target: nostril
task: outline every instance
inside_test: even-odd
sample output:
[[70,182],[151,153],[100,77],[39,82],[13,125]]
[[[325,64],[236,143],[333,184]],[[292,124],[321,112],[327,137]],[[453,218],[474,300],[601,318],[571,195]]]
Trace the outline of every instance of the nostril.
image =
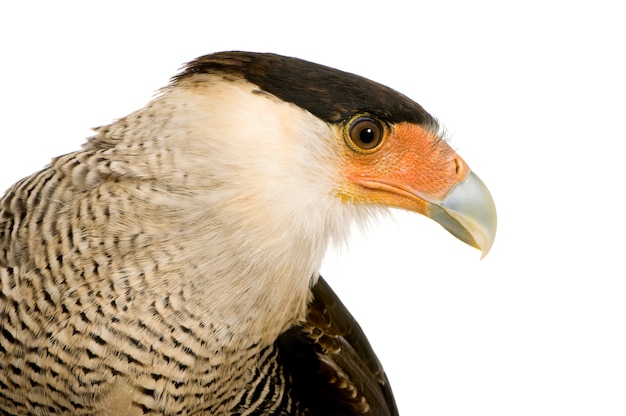
[[455,177],[459,178],[459,179],[463,178],[468,174],[469,170],[469,168],[465,161],[460,156],[456,155],[453,157],[455,173]]

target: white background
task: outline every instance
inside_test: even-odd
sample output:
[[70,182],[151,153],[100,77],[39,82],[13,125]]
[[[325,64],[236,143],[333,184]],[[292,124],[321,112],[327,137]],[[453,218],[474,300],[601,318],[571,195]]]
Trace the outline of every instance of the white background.
[[495,244],[488,257],[479,262],[479,253],[453,238],[434,222],[414,214],[394,213],[394,221],[380,220],[364,236],[357,233],[345,251],[329,253],[322,271],[363,326],[388,372],[402,415],[626,415],[626,297],[624,193],[624,151],[626,112],[626,14],[617,1],[377,1],[247,2],[231,1],[179,2],[18,2],[3,2],[0,8],[0,189],[44,166],[54,156],[78,149],[92,127],[107,123],[143,106],[185,62],[205,53],[233,49],[275,52],[300,57],[362,75],[393,87],[419,102],[448,128],[454,147],[489,187],[498,207],[499,227]]

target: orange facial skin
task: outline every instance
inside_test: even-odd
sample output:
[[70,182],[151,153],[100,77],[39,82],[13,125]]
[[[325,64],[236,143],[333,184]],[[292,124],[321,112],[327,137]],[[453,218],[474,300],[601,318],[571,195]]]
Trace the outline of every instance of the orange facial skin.
[[367,151],[360,151],[353,146],[345,146],[343,154],[343,172],[348,181],[340,194],[344,200],[379,204],[418,212],[427,216],[429,204],[443,200],[449,191],[466,177],[469,172],[468,166],[446,142],[433,133],[418,125],[405,122],[389,126],[386,130],[381,144],[375,148]]

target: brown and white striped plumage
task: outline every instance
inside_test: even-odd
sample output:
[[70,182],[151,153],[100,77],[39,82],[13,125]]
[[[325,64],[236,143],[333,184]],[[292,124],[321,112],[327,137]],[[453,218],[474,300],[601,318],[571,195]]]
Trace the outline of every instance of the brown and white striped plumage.
[[[383,203],[377,195],[369,204],[353,192],[343,127],[355,113],[378,115],[392,126],[405,120],[422,127],[445,157],[452,155],[435,135],[434,120],[416,104],[389,89],[348,74],[293,59],[261,54],[223,53],[197,59],[146,107],[96,131],[82,150],[56,158],[47,168],[13,185],[0,202],[0,410],[2,414],[141,415],[269,415],[398,414],[385,375],[359,327],[317,273],[328,242],[345,240],[351,223],[362,220]],[[373,86],[365,96],[331,105],[323,90],[329,79],[351,91],[358,85]],[[286,85],[302,76],[302,86],[280,87],[277,66],[284,74]],[[358,107],[374,100],[372,108]]]

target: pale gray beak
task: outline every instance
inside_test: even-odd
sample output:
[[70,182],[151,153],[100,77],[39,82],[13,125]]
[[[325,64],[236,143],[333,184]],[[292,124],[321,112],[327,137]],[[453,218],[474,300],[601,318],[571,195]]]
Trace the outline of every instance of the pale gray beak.
[[495,239],[497,224],[497,218],[495,204],[487,188],[477,175],[470,171],[465,179],[452,188],[442,201],[432,202],[429,208],[429,216],[462,241],[482,251],[481,259],[487,255]]

